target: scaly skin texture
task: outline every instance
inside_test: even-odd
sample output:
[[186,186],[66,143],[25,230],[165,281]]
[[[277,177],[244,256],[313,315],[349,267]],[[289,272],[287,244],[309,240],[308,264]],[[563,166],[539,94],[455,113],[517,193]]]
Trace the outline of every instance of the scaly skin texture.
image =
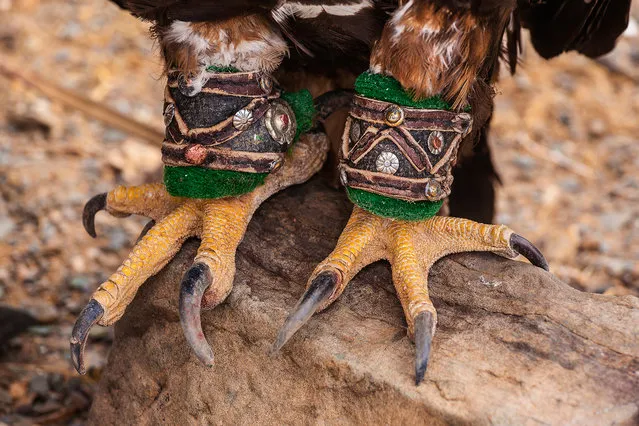
[[362,268],[375,261],[382,259],[388,260],[392,265],[393,280],[407,320],[409,333],[412,337],[414,320],[421,312],[428,311],[435,316],[436,312],[428,295],[428,272],[435,262],[448,254],[472,251],[488,251],[512,257],[517,256],[508,243],[513,231],[503,225],[488,225],[458,218],[436,216],[424,221],[404,221],[378,217],[356,206],[348,223],[340,237],[335,249],[315,270],[309,280],[309,285],[321,272],[336,271],[341,279],[332,295],[321,305],[320,310],[326,308],[340,296],[348,283]]
[[285,187],[304,182],[320,169],[326,157],[329,141],[322,135],[315,134],[303,136],[294,147],[281,168],[268,177],[265,183],[252,192],[242,196],[210,200],[177,198],[169,195],[162,184],[150,184],[133,187],[118,187],[108,193],[106,209],[110,214],[120,217],[135,214],[147,216],[157,222],[135,246],[130,254],[117,271],[95,291],[92,297],[105,311],[97,323],[104,326],[111,325],[120,318],[142,284],[166,265],[173,257],[187,238],[196,236],[202,240],[195,262],[202,262],[209,266],[213,277],[213,282],[204,295],[203,306],[211,308],[223,301],[231,290],[235,269],[235,251],[241,241],[252,215],[262,202]]

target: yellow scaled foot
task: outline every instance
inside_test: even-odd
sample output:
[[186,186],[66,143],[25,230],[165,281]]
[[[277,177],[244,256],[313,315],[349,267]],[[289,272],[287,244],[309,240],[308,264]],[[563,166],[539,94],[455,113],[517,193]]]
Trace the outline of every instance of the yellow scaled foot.
[[448,254],[473,251],[487,251],[501,254],[511,258],[521,254],[537,266],[548,270],[548,266],[542,254],[528,241],[503,225],[486,225],[464,219],[438,216],[422,221],[405,221],[379,217],[356,206],[349,221],[339,239],[335,250],[313,271],[306,291],[281,329],[274,346],[277,351],[316,311],[326,308],[341,295],[349,281],[364,267],[378,260],[385,259],[391,263],[393,281],[407,320],[409,337],[414,338],[416,346],[416,384],[420,383],[425,373],[437,319],[437,314],[428,294],[428,273],[434,262]]
[[200,311],[202,303],[211,308],[223,301],[231,290],[235,269],[235,253],[254,212],[267,198],[286,187],[306,181],[320,169],[326,157],[328,142],[325,136],[320,134],[306,134],[296,143],[281,168],[267,177],[264,184],[250,193],[241,196],[216,199],[192,199],[171,197],[162,184],[151,184],[134,187],[119,187],[106,194],[101,194],[91,199],[85,207],[83,222],[88,232],[95,237],[94,216],[101,209],[119,217],[137,214],[151,218],[155,223],[139,241],[117,271],[101,284],[77,319],[71,338],[71,354],[76,369],[82,374],[86,372],[83,354],[89,331],[95,323],[105,326],[113,324],[120,318],[140,287],[147,279],[161,270],[179,250],[188,237],[198,237],[202,241],[193,265],[185,275],[180,292],[180,316],[186,338],[199,358],[206,364],[213,363],[213,353],[201,330]]

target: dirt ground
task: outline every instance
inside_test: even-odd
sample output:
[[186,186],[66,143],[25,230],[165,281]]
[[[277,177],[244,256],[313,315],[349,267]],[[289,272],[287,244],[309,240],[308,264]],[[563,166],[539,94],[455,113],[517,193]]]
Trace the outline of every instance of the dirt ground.
[[[81,227],[82,206],[91,196],[122,184],[134,185],[157,179],[161,164],[158,140],[154,143],[109,126],[38,91],[22,79],[9,76],[11,69],[40,82],[60,86],[161,131],[162,81],[158,50],[149,37],[147,27],[104,0],[0,0],[0,217],[0,303],[29,311],[42,323],[7,343],[0,357],[0,424],[32,424],[83,423],[112,338],[110,329],[95,327],[87,350],[89,363],[94,366],[86,377],[78,377],[69,362],[68,341],[74,319],[99,283],[117,268],[130,249],[146,220],[139,218],[116,219],[101,215],[97,221],[98,239],[91,239]],[[616,295],[639,294],[639,55],[639,38],[636,27],[623,38],[616,53],[599,62],[571,54],[545,63],[528,47],[517,75],[500,80],[492,135],[493,155],[503,183],[498,192],[498,222],[505,223],[537,244],[547,257],[555,274],[577,289]]]

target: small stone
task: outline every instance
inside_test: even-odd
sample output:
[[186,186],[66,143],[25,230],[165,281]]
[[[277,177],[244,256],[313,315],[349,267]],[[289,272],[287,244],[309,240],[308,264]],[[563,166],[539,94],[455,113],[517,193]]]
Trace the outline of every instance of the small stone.
[[582,187],[581,182],[579,182],[576,178],[572,177],[569,177],[559,181],[559,186],[565,191],[571,193],[577,193],[581,192],[583,188]]
[[52,305],[45,302],[37,302],[30,306],[25,307],[25,310],[35,318],[41,323],[48,324],[55,322],[59,318],[59,313],[55,306]]
[[106,128],[102,135],[103,140],[107,142],[120,142],[126,139],[126,134],[119,130],[111,128]]
[[85,291],[91,286],[91,283],[89,279],[85,276],[76,276],[72,278],[70,282],[70,286],[74,289],[78,290]]
[[45,374],[39,374],[31,379],[29,383],[29,391],[38,395],[39,396],[46,397],[50,389],[48,379]]
[[25,382],[20,381],[18,382],[14,382],[9,385],[9,392],[13,400],[16,401],[24,398],[27,394],[27,383]]
[[11,217],[4,215],[0,217],[0,240],[4,240],[16,227],[15,223]]
[[51,327],[49,326],[33,326],[28,329],[30,333],[35,335],[42,336],[49,336],[51,333]]
[[59,373],[51,373],[48,378],[50,388],[55,392],[56,392],[60,393],[64,391],[65,383],[65,379],[63,375]]
[[513,162],[517,168],[520,168],[529,171],[535,169],[537,166],[537,161],[533,158],[527,155],[520,154],[516,156],[513,160]]
[[1,388],[0,389],[0,407],[7,406],[9,406],[12,402],[12,398],[9,392]]
[[63,408],[62,404],[50,399],[43,403],[38,403],[34,404],[32,411],[37,414],[41,415],[51,413],[59,410]]

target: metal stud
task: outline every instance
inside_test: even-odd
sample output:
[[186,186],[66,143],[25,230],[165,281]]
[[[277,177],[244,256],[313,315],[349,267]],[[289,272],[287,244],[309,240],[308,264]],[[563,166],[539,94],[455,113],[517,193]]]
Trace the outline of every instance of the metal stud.
[[444,145],[444,137],[442,133],[438,131],[434,131],[430,133],[427,141],[429,150],[432,154],[437,155],[441,153]]
[[295,117],[289,105],[281,100],[273,100],[271,106],[265,116],[265,125],[271,137],[276,141],[282,145],[289,145],[293,140],[297,127]]
[[164,118],[164,122],[165,126],[169,126],[173,119],[175,114],[175,105],[172,103],[170,103],[166,105],[163,116]]
[[388,174],[395,174],[399,168],[399,159],[393,152],[385,151],[378,155],[376,161],[376,165],[377,171]]
[[392,127],[398,126],[402,124],[404,120],[404,113],[403,109],[396,105],[391,105],[386,109],[385,114],[385,120],[388,125]]
[[352,143],[357,143],[359,140],[361,136],[361,130],[360,123],[356,121],[352,121],[351,123],[349,136]]
[[425,190],[425,193],[428,198],[433,201],[437,200],[440,196],[442,191],[441,185],[438,181],[432,180],[427,183]]
[[249,128],[252,123],[253,119],[253,114],[251,110],[245,109],[241,109],[234,114],[233,121],[233,126],[238,130],[243,131]]

